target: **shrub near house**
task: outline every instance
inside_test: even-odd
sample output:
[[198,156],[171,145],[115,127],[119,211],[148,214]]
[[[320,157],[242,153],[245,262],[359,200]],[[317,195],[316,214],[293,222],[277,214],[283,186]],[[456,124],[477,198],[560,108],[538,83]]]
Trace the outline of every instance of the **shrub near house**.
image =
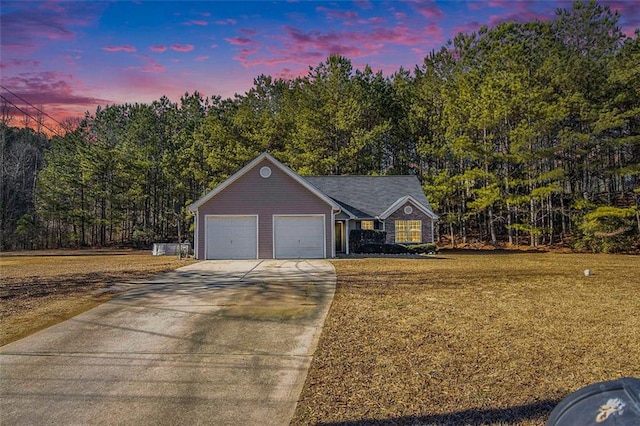
[[349,234],[349,244],[352,252],[357,253],[362,253],[367,251],[362,251],[366,246],[377,245],[384,245],[386,238],[386,231],[379,230],[359,229],[352,229]]
[[367,230],[357,229],[350,231],[349,237],[350,245],[352,253],[369,254],[424,254],[433,253],[437,250],[436,245],[432,243],[420,244],[398,244],[386,243],[387,237],[386,231],[376,230]]

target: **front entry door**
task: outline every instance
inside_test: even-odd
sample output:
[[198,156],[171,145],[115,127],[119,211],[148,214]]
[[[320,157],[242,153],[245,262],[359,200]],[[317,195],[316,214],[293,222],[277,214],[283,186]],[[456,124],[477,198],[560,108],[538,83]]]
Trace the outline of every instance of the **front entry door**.
[[335,222],[335,245],[336,253],[344,253],[346,250],[345,243],[346,241],[345,237],[344,222]]

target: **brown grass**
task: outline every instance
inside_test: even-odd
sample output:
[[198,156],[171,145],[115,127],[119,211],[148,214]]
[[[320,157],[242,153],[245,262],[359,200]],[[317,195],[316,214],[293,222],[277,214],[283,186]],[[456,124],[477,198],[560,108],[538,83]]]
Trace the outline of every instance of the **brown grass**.
[[[426,259],[371,259],[337,260],[338,288],[292,424],[342,424],[346,425],[375,424],[506,424],[543,425],[555,405],[570,393],[591,383],[628,376],[640,376],[640,257],[630,256],[510,252],[468,253],[446,253]],[[592,275],[585,278],[583,271],[591,268]]]
[[171,270],[191,263],[172,256],[152,256],[150,252],[103,250],[78,250],[73,251],[20,252],[0,254],[0,338],[0,345],[6,344],[87,310],[121,293],[137,280],[148,278],[158,273]]

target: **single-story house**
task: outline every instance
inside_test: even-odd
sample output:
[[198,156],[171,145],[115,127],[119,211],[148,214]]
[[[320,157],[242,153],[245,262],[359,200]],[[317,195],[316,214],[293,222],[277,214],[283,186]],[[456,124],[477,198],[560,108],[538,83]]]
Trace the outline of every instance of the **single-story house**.
[[339,253],[349,253],[349,231],[353,229],[378,229],[387,231],[387,243],[432,243],[434,236],[433,228],[437,215],[433,212],[417,178],[412,176],[300,176],[267,153],[263,153],[189,207],[195,218],[194,250],[197,259],[313,258],[335,257]]

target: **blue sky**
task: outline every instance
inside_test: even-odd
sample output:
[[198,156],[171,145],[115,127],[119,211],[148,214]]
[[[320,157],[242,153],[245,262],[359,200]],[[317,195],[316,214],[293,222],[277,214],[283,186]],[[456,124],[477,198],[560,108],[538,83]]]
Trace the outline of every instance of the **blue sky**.
[[[15,94],[42,108],[57,119],[83,115],[84,111],[94,112],[98,105],[129,102],[150,102],[165,95],[176,102],[183,93],[197,90],[205,96],[217,95],[228,97],[247,91],[252,85],[253,78],[261,74],[284,78],[293,78],[304,74],[331,54],[338,53],[350,58],[355,68],[363,68],[366,64],[389,75],[400,67],[413,70],[432,49],[438,49],[459,32],[474,32],[483,25],[492,26],[504,21],[551,20],[558,7],[570,8],[569,2],[492,0],[456,1],[419,0],[413,1],[361,1],[90,1],[85,2],[31,1],[19,2],[1,1],[1,84],[13,93],[3,91],[3,95],[21,105]],[[640,2],[628,0],[602,1],[622,14],[621,27],[630,36],[640,25]]]

